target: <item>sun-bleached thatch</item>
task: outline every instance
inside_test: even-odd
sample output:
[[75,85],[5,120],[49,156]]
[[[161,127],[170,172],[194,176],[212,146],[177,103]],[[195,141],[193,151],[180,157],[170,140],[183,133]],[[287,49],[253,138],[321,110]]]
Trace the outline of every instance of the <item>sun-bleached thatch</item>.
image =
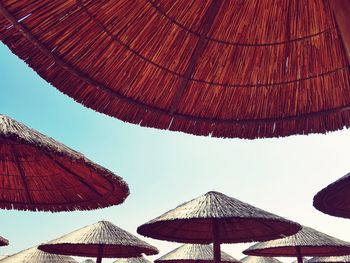
[[279,0],[278,4],[269,0],[229,1],[133,1],[128,0],[110,1],[94,1],[88,0],[66,1],[1,0],[0,5],[0,40],[42,77],[62,92],[88,107],[130,123],[206,136],[251,138],[288,136],[294,134],[324,133],[350,126],[350,76],[346,48],[349,43],[342,40],[342,26],[335,18],[337,13],[332,6],[333,1]]
[[87,259],[81,262],[82,263],[95,263],[95,261],[91,259]]
[[317,193],[314,198],[313,203],[314,207],[323,212],[330,215],[347,218],[350,218],[350,173],[349,173],[329,185]]
[[129,194],[128,186],[121,178],[110,171],[91,161],[83,155],[52,139],[4,115],[0,115],[0,166],[1,184],[0,209],[10,209],[59,212],[59,211],[86,210],[101,208],[122,203]]
[[141,257],[125,258],[120,258],[113,262],[114,263],[153,263],[144,257],[142,255]]
[[9,255],[0,255],[0,260],[7,258]]
[[[173,250],[159,258],[154,261],[156,263],[212,263],[214,258],[213,251],[213,246],[206,244],[185,244]],[[226,253],[221,251],[221,262],[226,263],[239,263],[239,261]]]
[[232,243],[247,242],[263,240],[268,240],[286,235],[291,235],[297,232],[301,228],[298,224],[235,199],[218,192],[211,191],[190,201],[186,202],[156,218],[138,227],[137,232],[145,236],[163,240],[187,243],[202,243],[207,244],[213,242],[213,221],[219,227],[218,233],[222,243]]
[[350,256],[348,255],[344,256],[340,256],[322,257],[314,257],[306,261],[306,263],[349,263],[350,261]]
[[242,263],[282,263],[281,261],[277,259],[272,257],[268,257],[252,256],[246,256],[239,261]]
[[78,263],[77,261],[72,258],[68,256],[64,256],[60,255],[46,253],[42,251],[37,249],[37,247],[33,247],[19,252],[13,255],[12,255],[0,260],[1,263],[49,263],[47,262],[54,263]]
[[301,231],[294,235],[280,239],[257,243],[246,250],[242,252],[247,255],[266,256],[290,257],[299,255],[304,256],[338,256],[350,254],[350,243],[341,240],[330,236],[308,227],[304,226]]
[[150,255],[157,254],[158,250],[153,246],[145,242],[128,232],[107,221],[101,221],[74,231],[61,237],[39,246],[39,249],[51,253],[76,256],[89,257],[97,257],[101,251],[102,258],[112,258],[137,257],[143,254]]

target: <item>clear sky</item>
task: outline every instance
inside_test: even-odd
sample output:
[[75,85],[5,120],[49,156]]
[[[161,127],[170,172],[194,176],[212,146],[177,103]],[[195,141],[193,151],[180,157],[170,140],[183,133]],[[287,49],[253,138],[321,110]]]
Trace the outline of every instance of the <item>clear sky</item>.
[[[55,213],[8,211],[0,211],[0,235],[10,239],[10,246],[0,248],[0,254],[10,254],[55,238],[76,229],[103,219],[108,220],[136,235],[136,227],[186,201],[212,190],[216,190],[263,209],[298,222],[339,238],[350,241],[350,221],[323,214],[312,207],[312,198],[322,188],[350,171],[350,132],[345,130],[324,135],[294,136],[285,138],[252,140],[207,138],[180,133],[139,127],[106,116],[84,107],[61,93],[42,79],[0,43],[0,113],[7,115],[51,137],[84,154],[92,160],[104,166],[124,178],[129,185],[131,194],[123,204],[109,208],[85,212]],[[141,237],[160,249],[160,254],[149,259],[154,259],[181,244],[165,242]],[[232,244],[223,246],[224,251],[239,259],[244,256],[240,252],[252,244]],[[283,261],[290,262],[292,258],[288,258]]]

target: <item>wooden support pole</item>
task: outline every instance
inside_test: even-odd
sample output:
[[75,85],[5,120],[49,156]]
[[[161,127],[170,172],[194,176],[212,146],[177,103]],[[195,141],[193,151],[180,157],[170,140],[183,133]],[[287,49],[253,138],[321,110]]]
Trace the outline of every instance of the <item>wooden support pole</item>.
[[297,255],[297,259],[298,263],[303,263],[303,259],[301,254],[300,247],[296,247]]
[[102,263],[103,251],[103,245],[101,244],[99,245],[98,246],[98,253],[96,263]]
[[221,258],[220,241],[220,235],[219,231],[220,231],[218,222],[214,219],[213,220],[213,228],[212,226],[213,232],[213,239],[214,257],[214,263],[219,263],[221,262]]

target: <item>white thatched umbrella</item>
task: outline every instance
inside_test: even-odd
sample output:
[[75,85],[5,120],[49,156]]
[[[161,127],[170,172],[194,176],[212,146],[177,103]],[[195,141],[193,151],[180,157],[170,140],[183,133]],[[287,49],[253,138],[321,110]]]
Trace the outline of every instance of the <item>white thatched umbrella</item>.
[[306,261],[308,263],[349,263],[350,261],[350,256],[348,255],[344,256],[340,256],[322,257],[314,257]]
[[77,261],[72,258],[68,256],[59,255],[47,253],[40,250],[35,247],[33,247],[19,252],[13,255],[5,257],[5,258],[0,260],[1,263],[49,263],[47,262],[54,263],[78,263]]
[[[209,263],[213,262],[214,257],[213,253],[213,249],[212,245],[204,244],[185,244],[171,251],[158,259],[155,260],[155,263]],[[221,251],[221,262],[230,263],[239,263],[239,261],[231,256]]]
[[245,263],[282,263],[281,261],[277,259],[272,257],[268,257],[252,256],[246,256],[240,260],[240,262]]
[[242,252],[247,255],[266,256],[297,257],[299,263],[303,262],[302,256],[337,256],[350,254],[350,243],[338,239],[330,236],[308,227],[303,226],[303,229],[296,234],[291,236],[280,239],[257,243],[246,250]]
[[112,172],[87,159],[84,155],[71,149],[49,137],[42,134],[8,117],[0,115],[0,173],[2,177],[0,203],[0,208],[37,211],[38,210],[55,212],[77,210],[89,210],[118,204],[123,202],[129,193],[128,185],[118,176]]
[[152,262],[148,260],[142,256],[141,257],[125,258],[120,258],[113,262],[114,263],[150,263]]
[[140,226],[137,230],[142,235],[158,239],[186,243],[199,243],[206,244],[213,243],[214,247],[214,262],[220,262],[220,243],[235,243],[268,240],[294,234],[301,229],[300,225],[273,214],[217,192],[209,192],[204,195],[187,202]]
[[91,259],[87,259],[81,262],[82,263],[95,263],[95,261]]
[[133,257],[137,257],[143,254],[149,255],[158,254],[158,249],[145,242],[128,232],[107,221],[101,221],[99,222],[79,229],[47,243],[39,246],[39,249],[51,253],[66,255],[89,257],[97,257],[97,263],[101,262],[102,258]]

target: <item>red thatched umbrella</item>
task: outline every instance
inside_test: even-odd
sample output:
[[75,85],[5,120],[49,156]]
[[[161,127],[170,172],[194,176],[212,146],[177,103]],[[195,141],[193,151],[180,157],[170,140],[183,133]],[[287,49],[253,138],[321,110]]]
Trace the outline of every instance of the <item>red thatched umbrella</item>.
[[323,189],[315,195],[313,205],[319,210],[330,215],[347,218],[350,218],[350,173],[349,173]]
[[1,181],[0,208],[7,209],[54,211],[87,210],[114,205],[122,203],[129,193],[128,186],[122,179],[106,169],[88,160],[85,156],[46,136],[8,117],[0,115],[0,167]]
[[[154,263],[212,263],[214,258],[212,245],[204,244],[185,244],[155,260]],[[240,261],[225,253],[221,251],[221,262],[226,263],[240,263]]]
[[343,241],[320,232],[308,227],[304,226],[301,231],[294,235],[279,239],[258,243],[243,251],[244,254],[257,256],[280,257],[297,257],[298,263],[302,263],[303,261],[302,257],[313,256],[338,256],[350,254],[350,243]]
[[99,222],[79,229],[47,243],[39,246],[40,249],[46,252],[65,255],[69,255],[87,257],[97,257],[97,263],[101,263],[102,258],[117,258],[138,257],[142,256],[142,253],[149,255],[157,254],[159,250],[145,242],[128,232],[107,221],[101,221]]
[[227,243],[249,242],[267,240],[293,234],[300,230],[300,225],[240,201],[217,192],[209,192],[204,195],[183,204],[175,208],[137,228],[137,232],[143,235],[158,239],[186,243],[201,243],[203,244],[214,243],[214,262],[220,262],[220,243]]
[[179,1],[81,0],[72,1],[56,0],[1,0],[0,5],[0,40],[39,74],[58,89],[86,106],[122,120],[144,126],[181,131],[198,135],[211,135],[217,137],[237,137],[248,138],[285,136],[293,134],[324,133],[350,126],[350,78],[348,56],[350,48],[350,35],[348,30],[350,2],[339,0],[238,0]]
[[53,254],[46,253],[42,251],[37,249],[37,246],[32,248],[21,251],[20,252],[10,256],[7,256],[0,260],[1,263],[55,263],[78,263],[77,261],[72,258],[68,256],[57,255]]

